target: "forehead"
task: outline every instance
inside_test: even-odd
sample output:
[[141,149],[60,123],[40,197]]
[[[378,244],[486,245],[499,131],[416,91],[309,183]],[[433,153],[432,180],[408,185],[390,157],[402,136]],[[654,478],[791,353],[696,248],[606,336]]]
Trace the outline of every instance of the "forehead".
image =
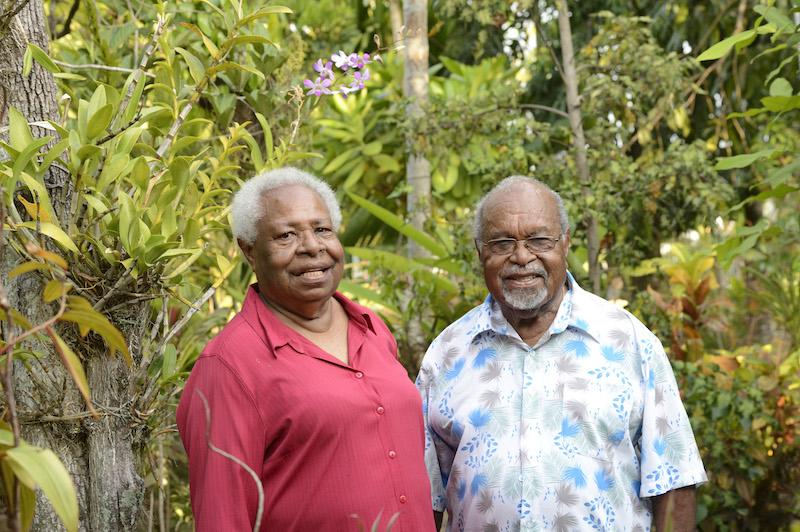
[[498,192],[488,199],[483,213],[484,223],[484,237],[490,238],[507,235],[526,236],[533,233],[554,234],[560,231],[560,221],[557,204],[552,194],[544,188],[535,185],[522,183],[514,186],[505,191]]
[[331,220],[327,206],[318,193],[304,185],[296,184],[290,184],[266,191],[261,196],[261,202],[262,214],[260,222],[270,224],[294,224],[313,221]]

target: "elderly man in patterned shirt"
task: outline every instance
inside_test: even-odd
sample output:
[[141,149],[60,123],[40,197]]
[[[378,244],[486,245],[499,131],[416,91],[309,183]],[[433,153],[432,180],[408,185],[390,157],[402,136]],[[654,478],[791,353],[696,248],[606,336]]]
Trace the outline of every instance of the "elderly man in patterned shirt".
[[559,195],[537,180],[514,175],[497,184],[476,206],[475,242],[489,293],[485,301],[446,329],[428,348],[417,380],[426,419],[426,461],[431,482],[434,513],[440,524],[445,508],[448,513],[447,531],[568,531],[577,530],[628,531],[664,530],[670,520],[677,532],[695,528],[696,486],[707,479],[670,364],[658,339],[630,313],[582,289],[567,270],[570,231],[566,211]]

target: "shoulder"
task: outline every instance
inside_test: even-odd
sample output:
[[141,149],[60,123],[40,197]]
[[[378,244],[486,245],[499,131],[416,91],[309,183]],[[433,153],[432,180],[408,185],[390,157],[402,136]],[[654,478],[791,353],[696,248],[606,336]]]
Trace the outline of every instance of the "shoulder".
[[656,344],[660,347],[660,342],[648,327],[629,311],[608,300],[575,286],[571,323],[586,330],[602,344],[612,343],[616,344],[625,343],[630,350],[637,350],[644,344]]

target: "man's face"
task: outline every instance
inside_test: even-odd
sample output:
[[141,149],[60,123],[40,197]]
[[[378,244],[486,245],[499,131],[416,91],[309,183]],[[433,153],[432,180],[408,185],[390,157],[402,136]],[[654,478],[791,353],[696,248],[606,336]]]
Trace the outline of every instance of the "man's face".
[[566,261],[570,240],[569,233],[561,240],[561,229],[556,202],[548,191],[537,186],[528,184],[518,184],[508,191],[496,194],[490,198],[484,210],[484,227],[483,242],[500,238],[524,239],[529,237],[540,236],[560,238],[551,251],[531,253],[522,242],[518,243],[514,252],[509,255],[495,255],[480,242],[476,242],[486,285],[493,297],[500,305],[505,315],[524,319],[539,315],[544,310],[560,302],[561,291],[566,281]]
[[315,302],[323,303],[333,295],[341,279],[343,270],[343,248],[333,230],[328,210],[323,200],[316,192],[302,185],[287,185],[264,193],[261,199],[265,215],[257,222],[258,236],[255,242],[251,245],[240,242],[245,256],[256,274],[260,292],[271,302],[291,311],[295,312],[305,304]]

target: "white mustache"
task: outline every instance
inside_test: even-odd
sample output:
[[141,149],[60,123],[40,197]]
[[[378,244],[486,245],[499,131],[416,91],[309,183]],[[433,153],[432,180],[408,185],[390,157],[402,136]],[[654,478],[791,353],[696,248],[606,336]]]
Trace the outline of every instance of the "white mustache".
[[512,266],[502,271],[500,275],[502,276],[517,275],[538,275],[543,277],[546,279],[548,276],[547,270],[543,266],[539,265],[533,265],[524,267],[517,265],[512,265]]

